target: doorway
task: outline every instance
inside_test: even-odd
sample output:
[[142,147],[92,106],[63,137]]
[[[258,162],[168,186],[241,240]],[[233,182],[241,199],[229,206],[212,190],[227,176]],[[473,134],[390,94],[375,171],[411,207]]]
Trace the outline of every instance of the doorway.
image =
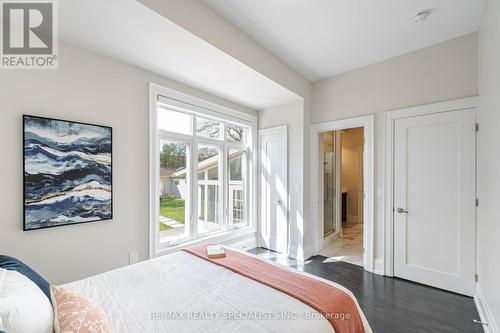
[[343,260],[362,266],[369,272],[374,272],[373,247],[373,210],[374,162],[373,158],[374,144],[374,116],[364,116],[360,117],[311,125],[311,146],[312,180],[311,187],[312,201],[315,205],[311,215],[313,220],[314,234],[313,254],[322,254],[334,260]]
[[287,126],[282,126],[268,129],[259,130],[259,153],[260,165],[259,169],[260,195],[260,221],[259,244],[268,249],[281,253],[287,253],[288,245],[288,181],[287,132]]
[[323,236],[322,247],[319,254],[337,261],[343,261],[363,267],[363,166],[364,132],[363,127],[353,128],[320,133],[320,142],[323,146]]

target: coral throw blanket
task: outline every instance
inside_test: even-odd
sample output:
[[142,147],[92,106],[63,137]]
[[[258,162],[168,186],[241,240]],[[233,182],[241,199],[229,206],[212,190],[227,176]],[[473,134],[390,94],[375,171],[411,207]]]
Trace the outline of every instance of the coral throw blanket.
[[329,284],[313,278],[281,268],[279,266],[272,264],[242,253],[225,248],[226,257],[214,259],[208,258],[207,253],[206,246],[212,244],[204,244],[183,249],[185,251],[227,269],[287,294],[308,305],[323,315],[331,324],[337,333],[365,333],[365,329],[356,302],[348,293]]

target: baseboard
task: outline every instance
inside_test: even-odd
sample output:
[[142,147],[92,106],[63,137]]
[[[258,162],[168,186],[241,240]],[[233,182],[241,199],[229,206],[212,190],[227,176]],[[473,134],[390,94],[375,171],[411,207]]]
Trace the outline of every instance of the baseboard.
[[326,237],[321,240],[320,241],[322,246],[320,247],[322,248],[327,246],[334,241],[340,238],[340,232],[337,231],[337,232],[332,233]]
[[500,333],[499,328],[492,312],[482,291],[481,287],[478,282],[476,285],[476,291],[474,297],[474,299],[476,306],[481,322],[487,323],[489,325],[483,325],[484,333]]
[[313,253],[311,247],[304,247],[296,245],[290,245],[288,251],[288,257],[296,260],[300,262],[307,260],[307,259],[313,255]]
[[310,258],[310,257],[314,255],[312,248],[313,247],[308,246],[304,248],[304,260],[306,260]]
[[[181,250],[186,247],[198,245],[209,242],[222,244],[235,247],[241,246],[239,248],[244,250],[248,249],[255,248],[257,244],[256,236],[256,232],[250,227],[243,228],[208,236],[204,238],[200,238],[195,240],[164,248],[157,250],[155,254],[156,257],[180,251]],[[244,249],[243,246],[248,247]]]
[[374,260],[374,264],[373,273],[379,275],[384,275],[384,261],[383,259],[375,258]]
[[236,239],[228,241],[229,242],[224,242],[224,244],[241,250],[246,251],[253,249],[257,247],[257,240],[255,236],[251,236],[251,237],[246,236],[246,237]]

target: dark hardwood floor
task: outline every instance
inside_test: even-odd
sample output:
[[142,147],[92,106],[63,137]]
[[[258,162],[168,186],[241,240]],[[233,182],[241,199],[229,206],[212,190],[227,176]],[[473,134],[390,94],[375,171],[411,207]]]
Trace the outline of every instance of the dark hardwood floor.
[[314,256],[304,263],[300,263],[283,255],[259,247],[249,252],[338,283],[352,291],[357,299],[372,328],[375,333],[446,332],[460,333],[484,332],[480,324],[473,323],[473,319],[479,319],[473,298],[464,296],[401,279],[385,277],[366,272],[362,267],[343,262],[335,262],[323,256]]

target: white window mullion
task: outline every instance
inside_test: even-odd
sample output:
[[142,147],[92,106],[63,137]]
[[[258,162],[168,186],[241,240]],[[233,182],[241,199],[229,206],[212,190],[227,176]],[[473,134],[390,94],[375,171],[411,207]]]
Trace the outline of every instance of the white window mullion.
[[242,150],[242,159],[241,163],[243,187],[242,191],[243,195],[242,201],[243,199],[243,216],[242,216],[244,224],[250,224],[250,214],[249,216],[250,208],[250,184],[251,178],[250,180],[249,165],[249,154],[247,149]]
[[191,216],[193,193],[191,185],[192,179],[192,168],[193,166],[191,156],[194,148],[192,142],[188,142],[186,150],[186,177],[187,191],[188,191],[186,200],[185,201],[185,220],[184,222],[185,234],[188,239],[191,239],[191,226],[190,222]]
[[207,198],[208,194],[208,170],[205,170],[204,173],[205,184],[204,185],[204,221],[207,222],[208,220],[208,202]]
[[259,145],[257,138],[257,128],[253,126],[249,131],[247,139],[246,153],[247,179],[247,198],[245,198],[246,209],[248,210],[247,215],[248,220],[246,221],[247,225],[251,226],[257,229],[258,227],[259,214],[258,209],[258,193],[260,190],[258,183],[259,183],[259,177],[258,173],[259,167],[259,156],[260,152]]
[[238,149],[246,149],[247,147],[247,145],[241,143],[233,142],[226,142],[226,144],[229,148]]
[[[229,164],[228,159],[228,151],[227,144],[224,144],[222,149],[221,170],[222,190],[222,194],[221,198],[222,204],[221,206],[223,214],[222,215],[223,218],[222,223],[223,229],[224,231],[228,230],[229,226],[228,201],[228,191],[229,187],[228,180],[229,180],[228,173],[228,168]],[[225,135],[226,125],[224,122],[222,125],[222,130],[225,142]]]
[[[197,164],[198,156],[198,143],[195,136],[192,140],[192,153],[190,154],[191,168],[191,180],[189,184],[189,188],[191,189],[191,205],[190,209],[189,230],[189,234],[191,239],[197,239],[197,223],[198,193],[197,189],[198,185],[198,162]],[[196,130],[196,118],[192,116],[192,124],[193,134]]]
[[224,146],[219,144],[218,149],[218,155],[219,153],[218,162],[218,184],[217,188],[218,192],[218,206],[217,204],[218,213],[217,215],[218,219],[217,223],[221,224],[221,229],[225,231],[224,204],[224,182],[223,178],[224,172],[224,167],[223,163],[224,155]]
[[222,140],[219,139],[207,138],[202,137],[198,136],[197,139],[200,143],[203,143],[209,145],[218,145],[222,144]]
[[150,223],[153,223],[153,227],[150,231],[152,237],[154,241],[154,245],[150,247],[150,258],[151,258],[157,255],[159,249],[161,248],[160,243],[160,192],[159,188],[160,180],[160,139],[158,134],[157,117],[157,106],[155,102],[154,110],[154,114],[150,114],[150,120],[152,129],[154,132],[154,137],[149,138],[152,150],[150,152],[151,157],[150,167],[150,171],[152,174],[153,180],[153,184],[150,183],[150,200],[151,204],[150,219],[151,219]]

